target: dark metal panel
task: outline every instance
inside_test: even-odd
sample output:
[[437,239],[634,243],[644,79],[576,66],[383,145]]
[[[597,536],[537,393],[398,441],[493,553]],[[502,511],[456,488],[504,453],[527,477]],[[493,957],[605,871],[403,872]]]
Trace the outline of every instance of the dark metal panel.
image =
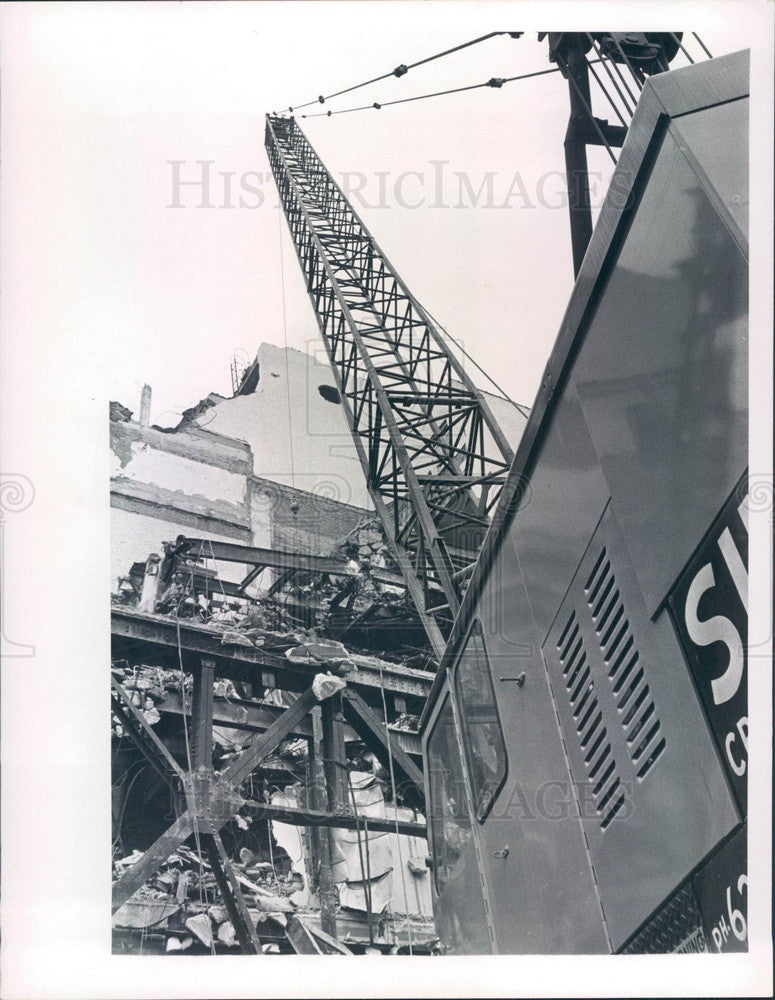
[[[539,463],[533,473],[525,499],[513,520],[509,536],[524,572],[530,610],[538,631],[540,645],[550,627],[610,494],[583,418],[582,412],[572,387],[565,387],[557,402],[554,419],[546,432]],[[521,629],[521,619],[511,613],[504,617],[504,626],[508,628],[510,622]]]
[[722,847],[694,878],[693,885],[704,922],[711,950],[719,952],[743,952],[748,950],[747,901],[748,893],[747,858],[747,825],[743,825],[739,831]]
[[481,850],[499,953],[603,953],[610,950],[551,693],[540,652],[540,637],[532,618],[520,566],[512,546],[506,545],[501,550],[478,608],[509,758],[506,782],[481,828]]
[[672,954],[705,953],[709,952],[708,939],[704,929],[698,901],[691,882],[687,882],[679,890],[647,925],[622,950],[622,954]]
[[[670,132],[702,174],[706,189],[711,196],[715,195],[734,226],[739,230],[739,242],[747,246],[749,227],[748,207],[749,203],[749,167],[748,160],[749,98],[742,98],[738,101],[729,102],[687,114],[670,122]],[[725,136],[723,155],[719,155],[719,136]]]
[[[512,656],[523,618],[534,617],[541,638],[551,626],[547,648],[568,622],[555,617],[611,493],[609,469],[595,468],[599,458],[617,452],[630,430],[615,406],[599,418],[589,386],[602,376],[610,382],[612,399],[627,399],[628,380],[647,371],[657,378],[682,355],[686,371],[692,368],[686,295],[676,297],[681,323],[659,295],[666,285],[692,288],[692,275],[683,274],[680,243],[673,246],[673,273],[650,272],[651,287],[634,281],[628,298],[593,352],[586,349],[595,336],[589,322],[613,273],[630,225],[638,224],[640,199],[667,129],[667,117],[738,99],[747,93],[747,57],[741,54],[654,79],[646,86],[514,462],[503,496],[467,591],[441,668],[454,664],[472,622],[492,586],[506,531],[510,527],[526,582],[530,607],[511,590],[503,604],[502,620],[519,623],[510,636]],[[705,392],[720,380],[731,392],[715,425],[719,441],[729,442],[727,455],[715,461],[733,480],[726,484],[696,474],[696,464],[670,470],[686,478],[680,494],[682,531],[698,529],[688,550],[677,556],[657,526],[638,521],[640,494],[632,491],[633,515],[626,525],[627,542],[636,530],[648,556],[648,544],[675,562],[671,575],[645,595],[620,531],[611,529],[617,560],[614,577],[627,596],[629,626],[639,651],[649,658],[651,700],[640,701],[624,732],[611,690],[601,699],[616,739],[616,775],[591,798],[592,817],[583,821],[594,841],[592,857],[614,949],[619,948],[689,872],[732,830],[739,819],[673,630],[665,613],[649,621],[742,471],[733,464],[746,454],[739,419],[730,433],[723,423],[733,409],[734,392],[745,398],[732,373],[740,357],[734,327],[738,302],[720,304],[727,325],[715,323],[700,311],[690,319],[708,324],[697,344],[703,373],[704,351],[726,356],[721,372],[710,372]],[[686,452],[695,429],[689,420],[682,424],[657,391],[651,431],[639,444],[652,452],[663,446],[660,435],[672,435]],[[710,211],[702,216],[725,246],[723,253],[708,252],[708,243],[693,231],[693,217],[672,229],[693,242],[698,267],[718,265],[730,245],[741,255],[727,221]],[[640,806],[629,815],[619,809],[601,831],[601,816],[607,817],[605,794],[621,775],[633,786]],[[482,838],[482,859],[493,901],[504,866],[503,837],[497,846]],[[580,738],[558,661],[548,667],[565,699],[563,727],[567,745]],[[669,519],[673,497],[652,468],[647,501]],[[696,203],[708,198],[704,184],[683,153],[668,166],[687,177]],[[439,677],[422,720],[425,741],[447,687]],[[590,783],[585,761],[587,750],[570,753],[574,776],[582,789]],[[716,276],[704,289],[710,296],[727,287],[741,267],[733,261],[732,268]],[[709,442],[715,420],[697,384],[692,385]],[[603,659],[594,621],[585,625],[586,643]],[[580,392],[572,370],[577,359],[587,364]],[[645,727],[646,746],[627,740],[641,722]],[[647,255],[654,232],[647,225],[638,249]],[[518,910],[504,902],[503,916],[513,923]],[[650,328],[644,331],[639,312],[651,309]],[[669,738],[638,779],[661,739],[664,732]],[[652,712],[658,712],[660,727],[654,740]],[[500,711],[506,726],[518,709]],[[618,492],[611,503],[614,513],[624,504]],[[601,692],[613,687],[605,670]],[[652,553],[649,564],[659,573],[658,558]]]
[[744,823],[702,866],[694,876],[686,881],[622,950],[622,954],[651,954],[705,952],[745,952],[748,946],[747,905],[748,882],[747,871],[747,827]]
[[620,528],[609,506],[580,565],[543,650],[580,804],[583,824],[599,888],[606,923],[614,950],[618,949],[665,898],[740,821],[679,646],[666,613],[650,622]]
[[[742,473],[747,454],[747,262],[671,134],[667,133],[630,229],[596,309],[572,375],[590,434],[601,461],[650,615],[655,612]],[[727,142],[724,131],[715,136],[720,146]]]

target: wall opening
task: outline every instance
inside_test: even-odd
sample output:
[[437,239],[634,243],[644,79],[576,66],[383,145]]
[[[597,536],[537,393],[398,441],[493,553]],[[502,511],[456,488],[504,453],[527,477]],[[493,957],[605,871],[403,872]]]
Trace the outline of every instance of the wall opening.
[[333,403],[340,403],[341,399],[340,394],[336,387],[324,384],[323,384],[318,387],[319,394],[327,401]]

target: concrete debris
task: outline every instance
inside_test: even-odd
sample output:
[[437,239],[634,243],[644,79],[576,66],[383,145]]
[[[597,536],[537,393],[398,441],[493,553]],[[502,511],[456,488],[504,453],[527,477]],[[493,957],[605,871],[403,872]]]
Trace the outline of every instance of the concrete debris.
[[318,701],[322,701],[332,696],[347,687],[346,683],[343,679],[327,673],[328,674],[317,674],[314,678],[311,686],[314,694]]
[[212,920],[216,925],[220,925],[224,922],[228,920],[228,912],[226,907],[216,905],[209,908],[209,914]]
[[341,642],[330,640],[308,639],[286,651],[286,658],[296,664],[308,666],[324,665],[341,676],[345,676],[357,668],[350,656],[349,652]]
[[[222,900],[210,865],[187,847],[181,846],[167,861],[165,866],[131,897],[113,916],[114,929],[127,931],[153,928],[167,937],[166,951],[179,951],[191,946],[185,944],[185,938],[197,941],[209,951],[216,942],[227,948],[238,947],[237,937]],[[296,905],[291,899],[304,881],[304,876],[294,872],[285,877],[270,863],[261,861],[253,852],[243,848],[231,863],[248,907],[248,912],[256,925],[263,924],[277,928],[277,934],[285,926],[288,914],[295,913]],[[130,855],[114,860],[114,876],[118,877],[143,856],[139,850]]]
[[224,630],[221,636],[221,643],[224,645],[237,645],[241,646],[254,647],[255,643],[245,635],[235,630]]
[[407,861],[407,865],[411,873],[418,878],[427,876],[428,872],[428,868],[424,858],[409,857]]
[[136,893],[116,911],[113,917],[113,925],[122,927],[138,929],[152,927],[165,921],[180,911],[180,907],[175,900],[162,892],[143,888]]
[[178,937],[174,935],[170,935],[167,937],[165,950],[168,952],[175,952],[184,951],[191,947],[194,941],[193,937],[189,936]]
[[111,422],[130,422],[134,412],[116,401],[110,401],[109,406],[109,418]]
[[238,942],[234,928],[230,921],[226,920],[218,926],[217,935],[219,941],[220,941],[230,948],[238,946]]
[[238,698],[239,695],[234,684],[229,678],[224,679],[215,679],[213,685],[214,697],[233,698]]
[[213,930],[209,915],[204,913],[200,913],[186,919],[185,926],[209,949],[213,943]]
[[154,705],[147,703],[151,700],[147,698],[145,707],[142,713],[149,725],[154,725],[160,722],[161,718],[160,714]]
[[393,730],[413,732],[418,732],[419,716],[408,713],[403,713],[389,726]]
[[[403,627],[406,597],[371,577],[375,569],[393,571],[381,531],[367,524],[332,554],[349,561],[351,576],[330,577],[299,573],[274,597],[265,590],[246,598],[226,595],[211,567],[200,563],[166,577],[162,566],[152,615],[185,624],[183,656],[191,655],[189,637],[206,634],[224,647],[215,657],[236,666],[214,680],[213,768],[219,772],[245,752],[255,735],[237,722],[249,722],[261,732],[275,715],[296,701],[303,686],[310,685],[318,702],[333,697],[364,672],[373,675],[395,663],[427,669],[429,653],[418,645],[410,647]],[[250,816],[238,813],[220,829],[224,847],[265,953],[290,953],[293,949],[288,920],[298,914],[316,934],[323,910],[318,841],[328,837],[337,939],[361,951],[368,946],[381,954],[406,945],[410,926],[414,946],[432,940],[431,880],[424,860],[428,850],[424,839],[384,832],[302,827],[264,818],[254,810]],[[240,946],[211,865],[189,843],[180,846],[114,916],[114,941],[119,950],[164,953],[230,953]],[[114,879],[118,879],[143,856],[131,847],[151,845],[168,822],[171,801],[167,789],[154,793],[144,776],[135,782],[141,753],[114,715]],[[190,738],[181,713],[192,709],[193,675],[180,668],[174,650],[165,667],[116,659],[111,674],[185,771]],[[313,723],[308,719],[275,747],[238,791],[244,800],[301,809],[310,801],[309,741]],[[358,816],[418,821],[417,813],[391,803],[390,776],[350,721],[345,727],[346,812],[353,803]],[[392,693],[389,705],[392,732],[417,732],[417,696]],[[115,605],[137,610],[148,559],[119,581]],[[379,624],[386,648],[379,647],[360,622],[366,611]],[[240,647],[264,650],[269,666],[259,665],[262,658],[242,653]],[[295,691],[285,690],[280,682],[285,674],[295,674]],[[134,646],[115,650],[134,657]],[[179,791],[175,811],[186,806]]]

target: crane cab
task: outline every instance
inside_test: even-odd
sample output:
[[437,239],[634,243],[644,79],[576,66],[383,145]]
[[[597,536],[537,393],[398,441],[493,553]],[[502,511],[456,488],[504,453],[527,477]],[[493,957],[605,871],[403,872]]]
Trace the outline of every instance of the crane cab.
[[747,540],[747,235],[748,56],[738,53],[651,78],[645,86],[493,524],[474,572],[422,721],[435,910],[440,940],[449,953],[568,953],[733,950],[746,948]]

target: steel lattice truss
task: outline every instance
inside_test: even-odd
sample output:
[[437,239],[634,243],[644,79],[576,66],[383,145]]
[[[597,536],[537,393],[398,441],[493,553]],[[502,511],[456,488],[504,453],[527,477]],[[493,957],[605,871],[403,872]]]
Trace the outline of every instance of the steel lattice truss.
[[511,462],[512,452],[483,397],[452,353],[434,324],[389,263],[293,119],[267,115],[266,146],[287,221],[373,501],[428,635],[438,654],[444,649],[444,637],[459,605],[461,579],[476,558]]

